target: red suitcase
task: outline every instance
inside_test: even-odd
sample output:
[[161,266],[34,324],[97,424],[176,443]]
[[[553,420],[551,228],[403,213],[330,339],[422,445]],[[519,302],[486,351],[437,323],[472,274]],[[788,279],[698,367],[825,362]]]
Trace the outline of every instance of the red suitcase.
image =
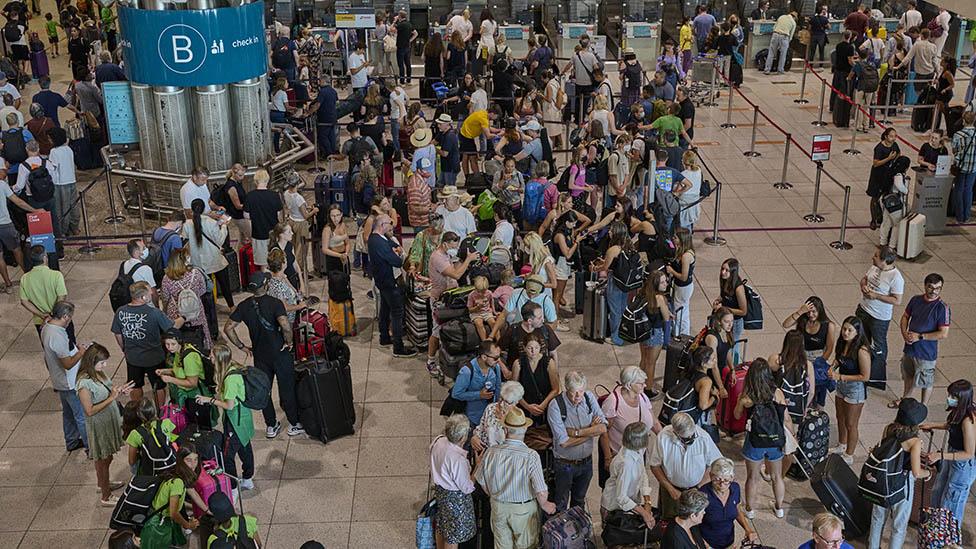
[[741,362],[740,358],[744,355],[746,340],[738,340],[736,344],[742,343],[743,355],[736,355],[733,351],[734,362],[738,363],[734,367],[726,366],[722,373],[723,384],[728,394],[727,398],[721,400],[718,407],[718,421],[720,428],[730,435],[734,435],[745,432],[747,419],[747,415],[743,414],[741,418],[736,419],[734,415],[735,408],[744,388],[745,378],[749,368],[749,362]]
[[330,332],[329,318],[321,312],[311,309],[305,309],[297,313],[293,329],[293,337],[296,360],[302,360],[312,356],[325,357],[325,338]]
[[249,282],[250,276],[255,270],[253,251],[252,245],[249,243],[243,245],[239,248],[238,255],[238,260],[241,283],[241,287],[246,289]]

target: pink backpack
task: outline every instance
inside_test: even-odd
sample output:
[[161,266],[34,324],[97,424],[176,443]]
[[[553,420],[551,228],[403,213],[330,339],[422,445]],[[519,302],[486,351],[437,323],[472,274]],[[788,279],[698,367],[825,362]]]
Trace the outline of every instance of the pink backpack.
[[[194,488],[200,496],[204,502],[209,501],[210,496],[219,490],[230,498],[232,498],[232,490],[230,478],[224,473],[215,460],[204,460],[201,465],[201,471],[198,478],[194,484]],[[205,514],[205,510],[201,509],[194,502],[193,507],[194,515],[199,518]]]
[[174,434],[179,434],[187,427],[187,415],[184,409],[172,403],[164,405],[160,408],[160,420],[170,420],[175,425]]

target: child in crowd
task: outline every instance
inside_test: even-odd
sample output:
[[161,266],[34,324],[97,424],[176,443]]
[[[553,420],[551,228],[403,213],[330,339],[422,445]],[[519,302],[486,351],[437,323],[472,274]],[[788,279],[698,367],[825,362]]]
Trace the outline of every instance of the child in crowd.
[[489,283],[487,278],[483,276],[476,276],[473,281],[475,289],[468,297],[467,306],[476,329],[481,340],[489,339],[488,332],[494,321],[496,313],[493,294],[489,287]]
[[58,29],[61,25],[56,21],[54,19],[52,13],[49,12],[45,14],[45,28],[49,44],[53,47],[53,51],[52,58],[55,58],[59,56],[59,42]]
[[177,438],[175,424],[168,419],[158,419],[156,404],[151,398],[143,398],[138,404],[135,412],[140,424],[128,434],[125,441],[128,446],[128,463],[135,468],[140,475],[152,475],[159,474],[158,467],[153,461],[150,454],[153,449],[167,446]]
[[500,283],[498,287],[492,292],[492,296],[496,302],[498,310],[505,310],[507,303],[514,291],[513,285],[515,280],[515,275],[513,269],[509,267],[502,272]]
[[207,548],[237,547],[242,538],[240,519],[243,517],[244,522],[244,535],[254,542],[254,546],[259,548],[263,546],[257,527],[257,519],[250,515],[239,515],[235,513],[233,504],[226,494],[218,491],[211,495],[208,502],[210,511],[216,524],[213,534],[208,537]]

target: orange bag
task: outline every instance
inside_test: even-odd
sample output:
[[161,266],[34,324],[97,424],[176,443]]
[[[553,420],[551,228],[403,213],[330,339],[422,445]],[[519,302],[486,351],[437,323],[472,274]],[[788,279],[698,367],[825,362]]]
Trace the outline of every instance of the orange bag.
[[356,319],[352,300],[337,302],[330,299],[328,307],[329,324],[332,330],[344,337],[357,335]]

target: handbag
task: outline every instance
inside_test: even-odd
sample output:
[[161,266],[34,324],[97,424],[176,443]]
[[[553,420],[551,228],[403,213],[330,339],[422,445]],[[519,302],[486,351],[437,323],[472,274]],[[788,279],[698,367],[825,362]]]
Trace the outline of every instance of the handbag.
[[415,531],[415,540],[417,549],[434,549],[435,545],[434,524],[434,518],[437,513],[437,503],[435,498],[431,498],[427,502],[421,509],[418,514]]
[[452,395],[450,391],[442,404],[439,414],[444,417],[449,417],[455,414],[464,414],[466,411],[466,402],[455,398]]
[[187,543],[187,539],[181,527],[170,518],[160,513],[148,520],[144,525],[140,533],[141,543],[141,547],[149,549],[159,549],[168,548],[174,546],[182,546]]
[[649,531],[643,519],[640,515],[617,509],[609,512],[603,523],[601,538],[607,547],[636,545],[645,546],[647,541],[655,541],[649,538]]
[[548,425],[543,424],[541,425],[534,425],[527,430],[524,439],[524,443],[531,449],[539,451],[545,450],[551,447],[553,443],[552,435]]

